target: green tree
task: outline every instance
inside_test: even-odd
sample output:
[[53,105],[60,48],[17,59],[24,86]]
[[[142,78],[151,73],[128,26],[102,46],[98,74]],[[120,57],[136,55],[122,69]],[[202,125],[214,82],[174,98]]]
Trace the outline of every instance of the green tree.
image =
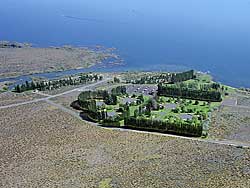
[[116,77],[114,77],[114,83],[120,83],[120,79]]
[[19,93],[21,93],[21,90],[20,85],[17,85],[15,90]]
[[116,105],[117,103],[117,96],[113,94],[111,94],[112,102],[113,105]]
[[139,110],[137,109],[136,108],[134,112],[134,116],[136,119],[139,115]]
[[138,96],[138,98],[141,102],[142,104],[144,102],[144,98],[142,94]]

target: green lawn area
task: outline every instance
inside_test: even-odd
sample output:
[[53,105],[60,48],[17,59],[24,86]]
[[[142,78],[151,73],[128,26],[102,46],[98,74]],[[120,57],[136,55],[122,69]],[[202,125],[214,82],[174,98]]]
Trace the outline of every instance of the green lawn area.
[[213,81],[212,82],[212,77],[210,75],[204,74],[200,74],[202,75],[198,75],[195,79],[191,79],[183,82],[184,83],[204,83],[202,84],[207,83],[212,83]]
[[134,115],[134,111],[140,107],[138,106],[130,106],[130,115],[133,116]]
[[[196,101],[197,100],[189,100],[173,98],[165,97],[159,97],[161,98],[161,102],[160,104],[164,106],[164,108],[163,109],[155,110],[151,111],[151,118],[162,119],[174,118],[179,119],[181,114],[189,114],[193,116],[197,116],[195,112],[203,112],[207,113],[211,111],[213,107],[214,108],[217,107],[222,103],[218,102],[214,102],[210,103],[202,101],[198,101],[198,105]],[[119,104],[125,97],[126,96],[122,97],[118,97],[118,104],[116,105],[106,105],[106,108],[108,112],[110,112],[114,111],[119,108]],[[165,107],[168,104],[177,104],[176,108],[180,108],[179,112],[174,112],[171,108],[167,109]],[[134,116],[134,110],[139,109],[139,105],[131,105],[130,108],[130,116]],[[144,96],[145,103],[150,97],[148,96]],[[184,107],[184,111],[180,110],[183,105]],[[124,121],[120,123],[122,124],[120,125],[124,125]]]
[[208,104],[203,102],[204,101],[199,101],[199,104],[198,105],[194,105],[194,100],[193,103],[189,105],[186,106],[187,109],[191,109],[197,111],[199,111],[208,112],[210,108]]
[[236,88],[229,86],[225,85],[221,85],[224,86],[226,88],[226,92],[230,93],[234,93],[238,90]]
[[202,75],[198,75],[196,79],[197,80],[200,82],[207,83],[213,82],[212,81],[212,76],[207,74],[200,74]]
[[108,112],[116,111],[114,110],[119,108],[119,105],[106,105],[107,112]]

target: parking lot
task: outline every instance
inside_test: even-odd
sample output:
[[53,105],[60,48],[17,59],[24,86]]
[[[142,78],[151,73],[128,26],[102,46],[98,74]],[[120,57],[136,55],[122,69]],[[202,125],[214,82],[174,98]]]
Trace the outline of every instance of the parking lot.
[[153,95],[156,91],[157,93],[157,86],[136,85],[129,85],[131,86],[127,86],[127,93],[131,95],[132,94],[138,94],[149,95]]

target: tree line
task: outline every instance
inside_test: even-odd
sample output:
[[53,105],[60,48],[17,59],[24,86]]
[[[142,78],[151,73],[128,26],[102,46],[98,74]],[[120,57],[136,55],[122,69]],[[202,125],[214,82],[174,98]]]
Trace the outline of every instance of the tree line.
[[126,86],[118,86],[114,88],[112,88],[111,93],[118,96],[126,95],[127,93]]
[[157,131],[171,133],[183,135],[200,137],[202,135],[203,127],[201,123],[191,121],[187,121],[175,120],[176,121],[160,120],[143,117],[136,117],[138,118],[132,117],[125,118],[125,119],[124,123],[126,127],[137,128],[147,130]]
[[129,79],[126,81],[127,83],[140,84],[150,84],[167,83],[173,83],[180,82],[188,80],[195,78],[195,75],[194,70],[192,70],[188,71],[179,73],[164,73],[158,74],[158,73],[154,75],[146,75],[141,77],[141,78],[130,80]]
[[78,97],[78,102],[83,109],[88,110],[94,113],[97,113],[98,109],[99,110],[97,106],[96,100],[103,100],[105,104],[110,105],[116,105],[118,102],[117,96],[124,94],[126,94],[126,87],[124,86],[119,86],[117,87],[112,89],[110,94],[107,90],[88,91],[85,91],[81,93]]
[[104,78],[100,75],[94,74],[81,74],[83,75],[73,77],[69,77],[56,80],[44,81],[46,80],[36,82],[32,81],[30,82],[26,81],[24,84],[16,85],[14,89],[14,91],[20,93],[26,91],[32,90],[36,90],[43,91],[56,89],[60,88],[64,86],[75,85],[79,85],[84,84],[95,81],[101,80]]
[[168,85],[158,84],[158,94],[159,96],[174,97],[179,97],[189,99],[197,100],[214,102],[218,102],[222,101],[222,96],[221,92],[216,90],[217,89],[206,90],[194,89],[183,87],[174,87],[170,85]]
[[[119,86],[112,89],[110,93],[106,90],[89,91],[85,91],[81,93],[78,97],[78,101],[83,110],[87,111],[90,118],[96,121],[100,122],[104,125],[119,126],[121,120],[124,120],[124,125],[128,127],[148,130],[164,132],[172,133],[176,134],[192,136],[201,136],[203,130],[202,119],[200,120],[194,117],[190,120],[185,121],[181,119],[170,117],[164,120],[162,119],[153,119],[151,116],[151,111],[154,110],[159,109],[159,106],[157,102],[157,96],[146,101],[144,101],[143,95],[137,96],[139,106],[138,109],[135,109],[133,114],[131,113],[130,104],[120,104],[118,110],[116,111],[120,113],[114,116],[109,116],[105,104],[116,104],[112,102],[116,101],[117,105],[117,98],[113,100],[113,97],[117,97],[119,95],[126,94],[126,86]],[[104,104],[100,106],[97,105],[98,100],[103,100]]]

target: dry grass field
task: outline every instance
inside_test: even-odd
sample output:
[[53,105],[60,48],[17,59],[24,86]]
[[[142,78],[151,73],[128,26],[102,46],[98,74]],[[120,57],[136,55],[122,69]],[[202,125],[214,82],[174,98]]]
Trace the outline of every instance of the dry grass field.
[[220,109],[220,110],[213,114],[211,128],[210,126],[210,131],[209,133],[211,137],[219,138],[224,139],[229,139],[244,142],[250,142],[250,109],[243,108],[237,107],[224,107]]
[[250,94],[241,94],[239,93],[237,97],[238,101],[238,105],[241,105],[250,107]]
[[73,86],[71,85],[69,86],[64,86],[61,88],[52,90],[42,91],[41,93],[49,95],[56,95],[70,90],[81,87],[81,86],[85,86],[83,85],[77,85]]
[[63,112],[56,108],[45,103],[35,103],[27,105],[0,110],[0,187],[84,187],[88,188],[95,187],[118,187],[128,188],[135,187],[139,188],[172,187],[216,187],[222,187],[231,188],[240,187],[244,188],[250,186],[250,150],[195,141],[191,141],[147,134],[134,133],[123,131],[108,130],[93,126]]
[[78,96],[81,92],[72,92],[72,93],[65,95],[54,98],[51,100],[53,101],[64,106],[64,107],[72,109],[70,106],[73,101],[77,100]]
[[5,93],[0,93],[0,107],[2,106],[14,104],[28,101],[40,98],[43,98],[43,96],[29,92],[21,93],[7,92],[3,92]]
[[101,52],[97,52],[86,48],[74,48],[70,47],[52,48],[30,48],[0,48],[0,78],[7,77],[17,76],[35,73],[49,72],[80,68],[85,68],[99,63],[105,59],[110,58],[119,58],[113,54],[111,50],[108,49]]
[[237,99],[237,105],[235,106],[222,106],[219,110],[214,112],[212,118],[212,123],[210,129],[210,136],[212,137],[224,139],[234,140],[244,142],[250,142],[250,96],[242,93],[237,92],[232,94],[233,98]]

